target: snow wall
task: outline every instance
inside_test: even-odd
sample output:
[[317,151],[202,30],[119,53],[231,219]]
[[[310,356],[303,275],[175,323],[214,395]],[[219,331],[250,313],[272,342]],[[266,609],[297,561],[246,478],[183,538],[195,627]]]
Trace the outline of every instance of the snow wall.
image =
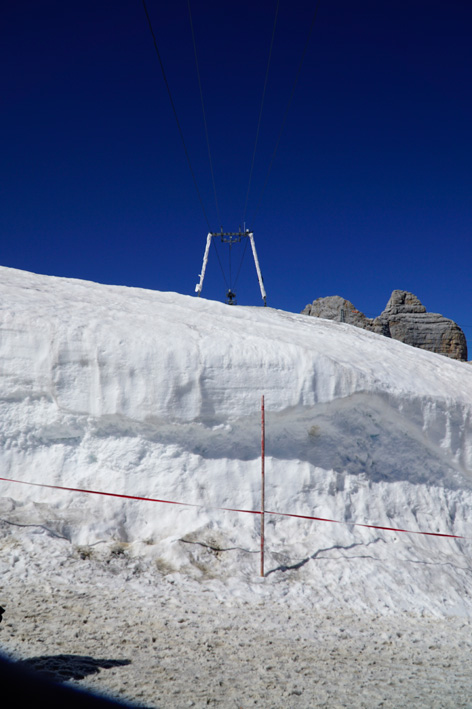
[[[0,267],[0,476],[17,480],[193,503],[202,509],[81,494],[1,482],[1,517],[15,524],[38,524],[80,546],[112,541],[134,546],[135,553],[152,554],[168,572],[217,573],[218,555],[207,563],[198,549],[234,549],[237,563],[225,562],[225,574],[257,575],[258,516],[218,511],[213,507],[260,509],[260,400],[264,393],[266,405],[266,510],[472,537],[472,367],[345,324],[263,308],[233,307],[193,297],[55,278]],[[290,573],[323,603],[376,596],[388,607],[415,608],[472,614],[470,541],[417,536],[267,515],[267,566],[272,583]]]

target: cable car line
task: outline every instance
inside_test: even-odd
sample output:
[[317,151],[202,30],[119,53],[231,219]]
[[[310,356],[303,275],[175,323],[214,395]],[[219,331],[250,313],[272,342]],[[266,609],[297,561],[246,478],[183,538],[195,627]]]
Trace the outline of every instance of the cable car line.
[[260,108],[255,141],[250,170],[249,179],[243,213],[243,223],[245,223],[246,219],[247,206],[249,197],[255,159],[259,135],[263,109],[267,85],[271,60],[279,8],[280,0],[277,0],[271,40],[263,90]]
[[192,166],[182,130],[179,120],[166,75],[154,32],[146,4],[145,0],[142,0],[143,7],[145,12],[150,31],[152,36],[155,49],[159,62],[161,70],[167,90],[170,101],[184,150],[187,161],[198,197],[207,225],[209,230],[211,230],[210,224],[206,212],[201,195]]
[[[196,44],[192,15],[191,11],[190,0],[187,0],[188,9],[192,38],[196,68],[201,103],[206,141],[211,174],[214,197],[218,221],[222,230],[220,211],[217,196],[216,183],[214,174],[213,163],[211,152],[210,145],[203,94]],[[214,248],[225,285],[227,290],[231,290],[231,285],[228,284],[218,250],[214,241],[213,242]]]
[[281,126],[273,153],[271,159],[263,187],[260,194],[253,217],[253,221],[254,221],[259,211],[271,171],[279,145],[296,88],[304,61],[310,39],[318,12],[320,0],[317,0],[308,33],[302,53],[289,99],[286,107]]
[[[243,215],[244,231],[240,227],[238,232],[224,232],[221,225],[221,233],[211,231],[210,224],[192,165],[163,64],[145,0],[142,3],[168,95],[194,185],[203,214],[209,230],[199,281],[194,289],[200,297],[207,263],[209,250],[212,240],[218,261],[227,289],[227,302],[231,304],[236,303],[232,285],[232,266],[231,257],[232,245],[246,238],[245,246],[236,276],[236,281],[238,280],[247,246],[247,240],[250,240],[260,288],[262,297],[266,306],[266,295],[255,246],[253,232],[246,228],[245,222],[258,143],[275,35],[279,10],[280,0],[277,1],[264,83],[249,176]],[[320,0],[316,0],[314,11],[291,91],[282,120],[281,126],[271,158],[263,186],[259,196],[253,216],[253,220],[257,217],[268,182],[288,116],[318,12]],[[188,10],[204,126],[216,209],[219,222],[221,222],[209,137],[198,58],[190,1],[187,0]],[[229,287],[217,248],[214,241],[214,237],[221,237],[221,241],[229,244]]]
[[188,8],[192,37],[195,60],[202,109],[204,126],[211,174],[216,211],[217,212],[218,222],[221,227],[221,220],[218,201],[212,158],[210,147],[209,137],[203,95],[197,52],[192,16],[190,4],[190,0],[187,0],[188,4]]
[[230,244],[229,247],[229,284],[231,292],[233,290],[232,285],[232,269],[231,258],[232,248],[232,244]]
[[237,285],[243,262],[247,247],[248,243],[248,241],[246,238],[239,267],[237,273],[233,288],[235,289]]
[[212,240],[213,242],[214,250],[217,256],[217,258],[226,288],[228,289],[229,291],[230,287],[226,278],[223,266],[221,262],[220,256],[214,240]]

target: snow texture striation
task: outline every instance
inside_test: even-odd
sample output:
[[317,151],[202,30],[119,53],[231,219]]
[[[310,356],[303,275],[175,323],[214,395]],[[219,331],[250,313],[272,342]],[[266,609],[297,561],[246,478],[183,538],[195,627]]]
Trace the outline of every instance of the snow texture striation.
[[[319,607],[348,604],[351,608],[471,615],[472,489],[472,367],[345,324],[266,308],[235,307],[186,296],[44,276],[0,268],[0,475],[17,480],[199,504],[202,509],[82,494],[1,482],[1,518],[12,524],[36,524],[82,548],[102,542],[127,545],[135,556],[152,558],[166,574],[188,574],[195,579],[222,578],[236,594],[268,592],[267,587],[284,585],[284,592]],[[266,405],[266,510],[337,519],[347,524],[334,524],[267,515],[267,576],[263,583],[257,581],[259,516],[219,511],[215,507],[260,509],[260,400],[264,393]],[[354,527],[353,522],[462,535],[468,539],[445,539]]]

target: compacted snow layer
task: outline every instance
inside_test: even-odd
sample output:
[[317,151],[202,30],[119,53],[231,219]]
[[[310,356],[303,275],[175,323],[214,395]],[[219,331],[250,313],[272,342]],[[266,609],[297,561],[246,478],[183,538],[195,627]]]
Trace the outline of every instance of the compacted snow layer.
[[[186,502],[203,507],[188,507],[70,492],[0,481],[0,603],[6,610],[0,637],[2,651],[55,677],[152,707],[225,706],[318,707],[470,707],[470,618],[472,614],[472,367],[343,324],[261,308],[231,307],[197,298],[48,277],[0,268],[0,477],[27,482]],[[260,401],[263,393],[266,405],[266,510],[340,520],[339,524],[266,514],[266,576],[259,577],[259,516],[214,508],[260,509]],[[353,526],[354,522],[459,535],[467,539],[433,537]]]
[[[219,511],[218,507],[258,510],[260,505],[260,400],[264,393],[266,406],[266,510],[340,520],[343,525],[266,515],[266,592],[271,589],[323,609],[349,607],[350,611],[385,613],[393,611],[470,616],[472,609],[470,556],[472,532],[472,367],[344,324],[263,308],[233,307],[193,297],[42,276],[0,267],[0,478],[183,502],[204,506],[194,508],[61,491],[1,481],[1,518],[10,525],[35,525],[46,534],[66,540],[72,550],[122,545],[163,572],[200,582],[212,577],[224,579],[238,598],[259,592],[259,515]],[[418,536],[352,526],[354,522],[466,536],[465,540]],[[14,577],[20,567],[6,546],[2,558]]]

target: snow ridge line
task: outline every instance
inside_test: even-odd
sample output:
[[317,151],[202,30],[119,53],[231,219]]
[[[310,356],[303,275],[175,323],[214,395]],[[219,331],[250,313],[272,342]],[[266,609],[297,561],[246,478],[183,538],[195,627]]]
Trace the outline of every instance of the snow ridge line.
[[[216,507],[205,505],[137,496],[100,491],[59,486],[47,484],[36,483],[0,477],[0,481],[15,483],[52,489],[114,497],[133,500],[155,502],[204,509],[237,512],[258,515],[262,514],[262,510],[251,510],[222,507]],[[458,539],[472,539],[461,535],[456,535],[436,532],[416,531],[398,528],[362,523],[344,521],[305,515],[264,510],[265,514],[311,520],[374,529],[427,536],[442,537]]]

